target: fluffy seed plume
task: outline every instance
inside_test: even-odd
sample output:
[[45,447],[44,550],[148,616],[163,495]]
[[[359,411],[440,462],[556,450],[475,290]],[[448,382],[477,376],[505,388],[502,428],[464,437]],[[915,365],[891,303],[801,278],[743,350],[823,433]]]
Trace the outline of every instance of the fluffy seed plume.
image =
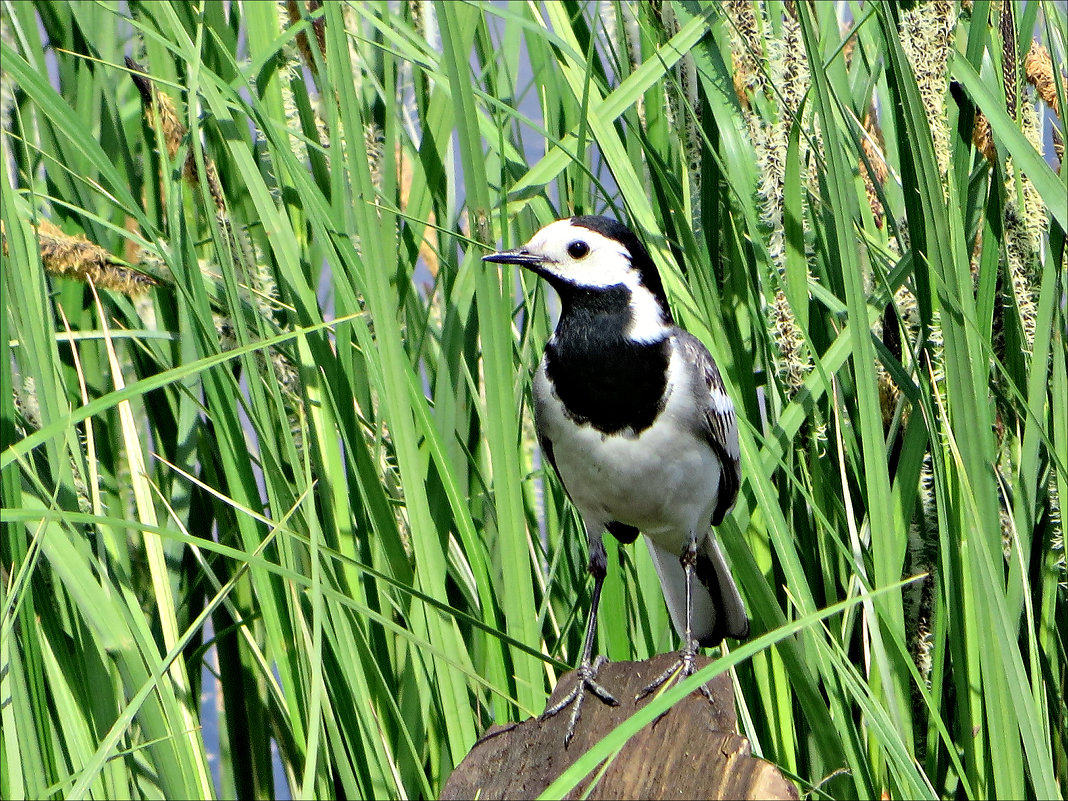
[[996,160],[996,151],[992,136],[991,128],[988,120],[981,110],[976,109],[975,118],[973,129],[973,143],[978,151],[984,156],[988,163],[993,164]]
[[[1053,64],[1048,49],[1036,40],[1032,42],[1024,63],[1025,76],[1028,83],[1032,85],[1040,98],[1064,124],[1058,102]],[[1064,162],[1064,140],[1054,127],[1053,134],[1053,145],[1058,161]],[[1068,80],[1062,69],[1062,83]]]
[[[90,281],[96,286],[133,296],[143,293],[158,283],[153,278],[132,269],[103,248],[90,241],[84,236],[71,236],[49,221],[41,218],[36,228],[36,232],[42,265],[49,274],[85,282]],[[0,233],[3,237],[2,251],[6,257],[8,251],[5,232],[0,224]]]
[[999,31],[1002,43],[1002,56],[1003,82],[1006,101],[1006,110],[1011,118],[1016,118],[1018,103],[1018,78],[1017,67],[1018,63],[1016,41],[1016,30],[1014,2],[1001,3],[1001,11],[999,19]]
[[[144,68],[130,57],[125,58],[126,67],[131,71],[131,77],[141,96],[145,116],[150,126],[162,134],[169,159],[173,161],[177,154],[187,133],[187,128],[180,120],[173,101],[169,96],[157,90],[146,76]],[[218,214],[225,216],[225,204],[217,171],[213,162],[206,155],[204,159],[205,171],[204,178]],[[199,183],[200,178],[192,148],[190,148],[183,166],[183,177],[193,185]]]
[[1047,48],[1037,41],[1032,41],[1024,65],[1026,79],[1036,90],[1040,98],[1060,117],[1053,66],[1050,54]]
[[[665,110],[669,125],[681,139],[683,155],[690,184],[691,216],[695,233],[699,231],[702,217],[700,204],[701,166],[702,141],[701,136],[700,105],[698,101],[696,61],[688,54],[680,59],[673,71],[677,83],[668,87],[665,92],[667,103]],[[660,27],[666,40],[679,32],[679,23],[671,4],[658,4],[653,7],[653,17]]]
[[749,110],[750,93],[767,92],[765,75],[756,60],[763,50],[752,0],[725,0],[722,6],[727,17],[733,70],[733,81],[735,92],[744,109]]
[[950,151],[944,101],[947,89],[948,60],[952,49],[952,39],[956,20],[953,4],[947,0],[936,0],[917,4],[902,14],[900,25],[902,47],[914,73],[931,131],[940,174],[944,177],[948,170]]
[[[1037,325],[1037,300],[1039,279],[1036,261],[1041,251],[1041,243],[1046,232],[1048,223],[1045,204],[1035,186],[1026,174],[1019,173],[1019,193],[1016,188],[1016,164],[1009,157],[1005,163],[1006,179],[1006,202],[1003,214],[1003,224],[1006,259],[1010,280],[1007,289],[1013,297],[1005,299],[1006,311],[1014,306],[1018,311],[1027,349],[1031,352]],[[1026,101],[1020,111],[1021,131],[1039,154],[1043,149],[1036,110],[1032,103]]]
[[[778,374],[787,397],[793,398],[813,366],[805,341],[783,287],[785,280],[785,250],[783,191],[786,178],[786,161],[790,129],[799,118],[804,132],[799,142],[801,165],[808,165],[808,180],[813,180],[818,161],[810,143],[820,150],[819,129],[807,104],[802,114],[802,101],[811,85],[799,21],[788,12],[783,19],[781,36],[768,40],[766,58],[771,79],[779,100],[777,118],[767,125],[754,110],[747,114],[748,127],[760,170],[761,217],[768,232],[768,253],[779,275],[768,311],[770,324],[779,353]],[[810,230],[810,220],[804,215],[801,221],[805,232]]]
[[[316,63],[306,34],[302,32],[296,36],[297,45],[305,64],[314,75],[318,75]],[[325,18],[320,16],[310,21],[321,57],[325,62],[326,56],[325,27]],[[285,9],[291,25],[299,23],[302,19],[302,11],[299,3],[295,0],[285,0]],[[321,0],[308,0],[307,11],[312,14],[322,6]]]

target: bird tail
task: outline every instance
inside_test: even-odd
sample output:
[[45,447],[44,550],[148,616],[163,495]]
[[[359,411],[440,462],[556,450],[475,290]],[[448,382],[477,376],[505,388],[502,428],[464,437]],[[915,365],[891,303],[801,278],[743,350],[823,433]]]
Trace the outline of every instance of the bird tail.
[[[717,645],[726,637],[745,639],[749,633],[749,620],[741,597],[720,548],[711,531],[697,542],[697,559],[692,590],[691,634],[703,648]],[[679,557],[664,549],[647,537],[646,542],[658,574],[665,599],[674,626],[680,637],[685,637],[686,607],[686,585],[685,572]]]

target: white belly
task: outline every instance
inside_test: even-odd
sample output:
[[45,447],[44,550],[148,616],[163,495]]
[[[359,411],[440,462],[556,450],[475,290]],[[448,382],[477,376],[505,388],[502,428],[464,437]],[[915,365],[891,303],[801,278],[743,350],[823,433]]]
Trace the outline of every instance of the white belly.
[[562,482],[589,527],[599,529],[613,520],[635,527],[670,552],[681,553],[692,533],[699,536],[708,529],[718,493],[720,464],[718,458],[696,431],[691,413],[669,379],[666,407],[653,425],[636,435],[625,433],[606,435],[587,424],[578,426],[567,417],[560,401],[551,394],[543,369],[534,378],[547,401],[539,405],[537,419],[539,430],[552,441],[554,459]]

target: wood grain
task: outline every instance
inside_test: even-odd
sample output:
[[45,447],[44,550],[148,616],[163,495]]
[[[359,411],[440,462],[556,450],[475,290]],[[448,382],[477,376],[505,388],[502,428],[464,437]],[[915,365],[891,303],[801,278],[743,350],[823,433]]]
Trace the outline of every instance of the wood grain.
[[[601,777],[595,769],[567,798],[589,797],[607,799],[645,798],[738,799],[798,799],[797,791],[772,764],[751,756],[748,740],[736,734],[736,720],[730,676],[722,675],[709,684],[715,704],[696,691],[630,739]],[[536,797],[580,756],[650,699],[634,702],[636,693],[671,664],[676,655],[667,653],[643,662],[606,663],[600,670],[599,681],[622,702],[616,707],[607,706],[593,696],[586,697],[571,747],[562,746],[570,709],[543,722],[534,717],[517,724],[491,726],[449,778],[440,798],[520,799]],[[572,671],[561,678],[547,706],[572,687],[576,677]],[[698,658],[698,669],[710,663],[707,658]]]

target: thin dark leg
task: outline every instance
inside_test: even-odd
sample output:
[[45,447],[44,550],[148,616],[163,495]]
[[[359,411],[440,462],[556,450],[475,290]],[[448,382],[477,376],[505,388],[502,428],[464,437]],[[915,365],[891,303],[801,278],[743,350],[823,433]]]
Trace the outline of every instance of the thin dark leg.
[[603,558],[598,560],[595,553],[591,553],[590,570],[594,578],[594,585],[591,602],[591,609],[587,624],[582,658],[576,670],[577,676],[575,685],[565,697],[542,713],[540,719],[544,720],[557,714],[568,706],[574,705],[564,740],[565,748],[570,744],[581,712],[582,702],[587,691],[591,692],[603,702],[613,706],[618,705],[618,700],[596,681],[597,672],[606,659],[602,654],[591,662],[596,631],[598,610],[601,592],[606,573],[606,568]]
[[[686,605],[685,642],[677,661],[656,678],[637,695],[635,700],[640,700],[662,685],[681,668],[681,675],[685,677],[693,674],[696,669],[694,663],[698,648],[697,640],[692,637],[692,584],[697,555],[695,538],[691,538],[689,546],[680,559],[685,572],[685,599]],[[707,686],[702,683],[700,690],[710,703],[714,703],[711,693]]]

